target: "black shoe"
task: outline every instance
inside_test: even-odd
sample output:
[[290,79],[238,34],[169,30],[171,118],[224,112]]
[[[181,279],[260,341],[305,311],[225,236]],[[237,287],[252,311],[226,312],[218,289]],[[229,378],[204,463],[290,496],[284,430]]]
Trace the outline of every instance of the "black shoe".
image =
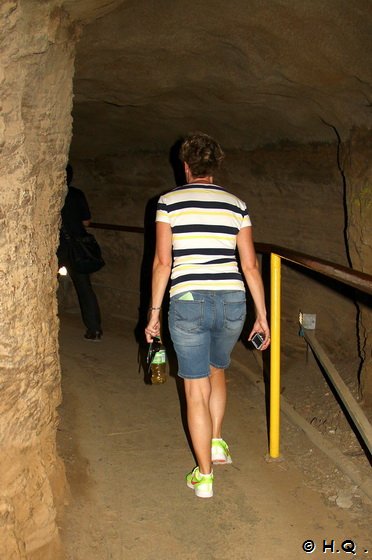
[[102,333],[103,335],[102,331],[93,331],[87,330],[84,336],[84,338],[90,341],[101,341]]

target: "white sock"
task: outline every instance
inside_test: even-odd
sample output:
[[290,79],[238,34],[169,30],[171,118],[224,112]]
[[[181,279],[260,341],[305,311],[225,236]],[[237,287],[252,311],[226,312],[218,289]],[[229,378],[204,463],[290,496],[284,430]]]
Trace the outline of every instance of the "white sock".
[[203,477],[210,476],[213,472],[212,470],[210,473],[204,474],[206,473],[201,473],[199,469],[199,473],[201,477]]

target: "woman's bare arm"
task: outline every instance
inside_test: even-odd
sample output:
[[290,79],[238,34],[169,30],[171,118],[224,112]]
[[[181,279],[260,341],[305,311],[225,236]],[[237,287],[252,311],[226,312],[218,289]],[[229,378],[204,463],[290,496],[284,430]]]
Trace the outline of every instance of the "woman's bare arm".
[[170,225],[163,222],[156,222],[156,244],[155,255],[153,264],[152,279],[152,300],[148,323],[145,332],[147,341],[152,342],[154,336],[160,336],[160,309],[171,271],[172,259],[172,234]]
[[250,340],[255,331],[264,333],[264,342],[260,350],[265,350],[268,346],[270,342],[270,331],[267,319],[265,300],[264,288],[253,241],[252,227],[244,227],[239,232],[237,236],[237,245],[243,274],[247,283],[255,305],[256,315],[256,320],[250,333],[248,339]]

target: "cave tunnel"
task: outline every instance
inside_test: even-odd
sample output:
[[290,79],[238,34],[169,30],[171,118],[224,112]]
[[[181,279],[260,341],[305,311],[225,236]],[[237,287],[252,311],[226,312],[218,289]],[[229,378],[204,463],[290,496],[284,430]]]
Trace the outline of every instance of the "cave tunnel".
[[[175,384],[167,383],[154,398],[136,370],[138,341],[132,334],[138,325],[143,285],[150,273],[144,266],[144,236],[138,232],[92,229],[102,248],[107,265],[91,278],[102,310],[104,337],[101,345],[86,347],[75,293],[68,278],[57,278],[57,251],[61,211],[66,193],[66,165],[69,160],[74,168],[74,184],[86,192],[94,223],[147,227],[149,203],[176,184],[170,157],[174,144],[189,131],[202,130],[219,140],[227,156],[217,179],[247,203],[254,228],[254,241],[282,246],[372,275],[371,129],[372,77],[372,14],[369,0],[283,1],[181,2],[94,0],[7,0],[0,5],[1,31],[1,245],[1,431],[0,556],[6,560],[66,558],[66,543],[61,544],[60,517],[71,493],[74,510],[68,525],[72,542],[67,548],[74,559],[123,558],[222,558],[221,547],[228,545],[234,558],[250,558],[251,551],[243,552],[248,532],[256,550],[262,558],[273,558],[275,545],[269,545],[269,519],[281,512],[267,501],[265,509],[248,507],[236,474],[231,482],[234,498],[223,492],[207,515],[213,519],[208,530],[221,531],[216,511],[226,510],[227,542],[220,535],[209,549],[197,540],[203,534],[183,518],[206,515],[194,501],[183,507],[178,484],[180,465],[189,451],[183,435]],[[175,424],[180,443],[175,444],[170,473],[166,455],[153,461],[148,481],[157,488],[156,463],[176,487],[149,497],[146,510],[134,509],[142,498],[141,485],[128,496],[127,510],[138,516],[124,520],[102,498],[94,518],[75,501],[80,477],[88,477],[89,462],[73,437],[84,402],[74,401],[74,390],[88,393],[97,410],[101,407],[88,374],[90,366],[95,372],[94,381],[102,392],[124,392],[123,379],[105,385],[105,361],[110,359],[113,372],[130,366],[135,371],[127,386],[126,406],[136,399],[143,416],[104,435],[116,450],[121,433],[128,439],[145,431],[148,444],[157,439],[144,425],[163,413],[164,447],[172,446],[170,424]],[[321,376],[309,387],[302,377],[307,370],[304,343],[298,335],[298,310],[317,314],[317,331],[325,347],[368,412],[372,403],[371,298],[289,265],[282,272],[282,344],[283,392],[296,408],[308,408],[308,420],[325,429],[312,397],[330,392]],[[293,502],[289,516],[277,524],[273,538],[283,546],[276,558],[298,559],[301,541],[284,548],[297,519],[305,514]],[[240,483],[259,488],[256,472],[273,466],[252,463]],[[231,380],[235,414],[243,411],[244,383]],[[159,518],[157,506],[173,502],[178,506]],[[265,428],[264,412],[252,402],[246,406],[259,415]],[[79,541],[71,526],[84,518]],[[274,485],[295,492],[277,474]],[[80,496],[94,492],[94,475]],[[57,451],[58,429],[65,448]],[[263,454],[266,443],[264,434],[257,455]],[[254,440],[255,426],[246,428],[249,437]],[[174,404],[159,413],[167,398]],[[290,471],[295,489],[302,485]],[[116,528],[119,523],[126,525],[125,535]],[[120,400],[113,405],[120,416]],[[164,541],[153,544],[157,533]],[[110,463],[110,456],[95,458]],[[117,548],[109,550],[110,538]],[[191,540],[188,531],[197,531]]]

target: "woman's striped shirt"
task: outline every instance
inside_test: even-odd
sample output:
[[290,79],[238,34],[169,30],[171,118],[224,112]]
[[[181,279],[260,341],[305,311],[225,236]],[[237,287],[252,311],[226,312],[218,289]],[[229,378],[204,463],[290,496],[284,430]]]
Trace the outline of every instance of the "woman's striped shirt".
[[245,291],[244,284],[236,261],[236,236],[241,228],[251,226],[251,222],[244,202],[218,185],[200,183],[191,183],[174,189],[159,198],[156,217],[156,221],[168,223],[172,228],[173,262],[170,295],[172,297],[180,293],[192,290],[234,290]]

